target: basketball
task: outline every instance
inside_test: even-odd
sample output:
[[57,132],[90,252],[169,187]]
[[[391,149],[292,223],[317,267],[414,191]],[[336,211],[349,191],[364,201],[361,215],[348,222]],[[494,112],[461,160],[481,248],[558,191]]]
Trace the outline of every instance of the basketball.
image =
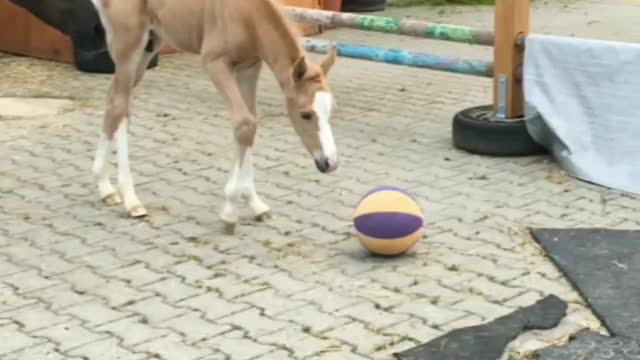
[[402,254],[409,250],[423,235],[423,213],[416,199],[410,194],[400,189],[392,187],[378,187],[366,194],[357,205],[353,219],[354,226],[360,243],[371,253],[384,256],[393,256]]

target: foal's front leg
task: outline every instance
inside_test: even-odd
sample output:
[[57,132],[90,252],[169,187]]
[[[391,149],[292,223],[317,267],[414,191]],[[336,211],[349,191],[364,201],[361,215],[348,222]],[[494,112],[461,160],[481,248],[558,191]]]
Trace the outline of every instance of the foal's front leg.
[[237,143],[236,146],[237,151],[234,166],[230,177],[225,187],[225,202],[220,217],[224,221],[227,232],[233,232],[238,220],[238,208],[241,200],[247,201],[257,220],[262,221],[271,218],[271,212],[269,207],[260,199],[255,188],[253,162],[252,147]]
[[[234,169],[239,168],[241,176],[237,177],[238,184],[237,188],[240,193],[242,198],[248,203],[257,221],[269,220],[272,216],[270,209],[261,199],[257,193],[254,178],[254,169],[252,152],[253,146],[244,147],[240,144],[236,144],[240,155],[244,150],[244,157],[239,157]],[[255,65],[246,69],[238,70],[235,76],[241,93],[245,103],[249,110],[257,121],[256,97],[257,93],[257,85],[260,72],[262,66],[260,62]],[[233,177],[232,177],[227,186],[232,183]],[[243,159],[242,162],[238,160]]]
[[[257,126],[255,114],[255,88],[259,71],[259,66],[235,74],[231,65],[223,57],[212,61],[205,62],[204,66],[218,91],[222,95],[231,114],[236,149],[234,166],[230,177],[225,187],[225,201],[220,216],[225,224],[225,232],[233,233],[239,218],[238,207],[242,199],[248,201],[257,218],[267,218],[270,213],[269,207],[259,198],[255,189],[252,150],[254,144]],[[253,105],[248,104],[245,99],[254,99]]]

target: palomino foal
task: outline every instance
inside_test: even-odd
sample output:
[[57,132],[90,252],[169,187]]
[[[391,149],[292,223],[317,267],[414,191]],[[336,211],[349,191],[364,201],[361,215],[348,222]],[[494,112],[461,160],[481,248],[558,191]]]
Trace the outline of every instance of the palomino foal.
[[[236,148],[236,161],[224,190],[225,202],[220,215],[228,232],[233,232],[238,219],[238,205],[243,200],[247,202],[258,220],[268,219],[271,215],[270,209],[257,194],[254,183],[252,148],[257,130],[256,107],[256,94],[258,78],[263,62],[271,69],[285,97],[288,115],[295,130],[321,173],[329,173],[337,168],[338,159],[330,122],[334,108],[334,99],[327,82],[327,75],[336,61],[335,45],[318,66],[309,61],[298,40],[299,35],[275,0],[92,0],[98,10],[106,35],[107,45],[116,67],[93,167],[100,196],[108,205],[123,204],[132,218],[145,216],[147,211],[137,196],[130,170],[127,132],[130,121],[131,91],[141,80],[149,62],[166,42],[184,52],[200,55],[202,66],[221,95],[230,114]],[[118,193],[109,180],[107,165],[113,141],[117,148]]]

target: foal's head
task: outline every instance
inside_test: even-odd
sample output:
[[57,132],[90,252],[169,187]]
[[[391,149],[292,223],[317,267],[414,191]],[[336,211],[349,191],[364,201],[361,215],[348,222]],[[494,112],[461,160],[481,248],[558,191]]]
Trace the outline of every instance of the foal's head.
[[335,106],[334,99],[327,82],[327,76],[336,59],[336,49],[334,45],[328,54],[319,65],[312,63],[304,56],[297,60],[292,68],[293,90],[287,98],[287,108],[289,116],[295,130],[308,152],[313,156],[316,166],[321,173],[328,173],[334,171],[338,165],[338,157],[330,122]]

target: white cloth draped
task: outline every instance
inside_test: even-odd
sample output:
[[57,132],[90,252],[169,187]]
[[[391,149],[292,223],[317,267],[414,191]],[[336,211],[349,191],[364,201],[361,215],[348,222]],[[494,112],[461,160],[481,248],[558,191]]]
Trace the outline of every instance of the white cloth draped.
[[640,194],[640,44],[532,34],[527,37],[523,73],[523,82],[526,106],[527,125],[533,137],[549,148],[561,167],[575,177],[604,186],[628,192]]

